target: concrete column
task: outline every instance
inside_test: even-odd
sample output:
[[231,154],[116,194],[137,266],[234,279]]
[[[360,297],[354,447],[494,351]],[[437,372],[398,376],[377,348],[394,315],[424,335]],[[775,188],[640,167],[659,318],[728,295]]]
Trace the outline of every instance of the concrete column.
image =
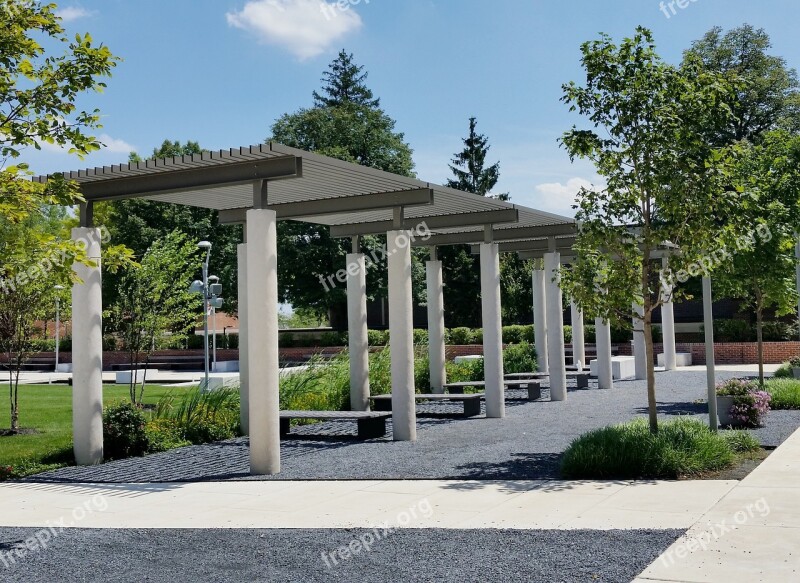
[[[662,281],[662,295],[664,302],[661,309],[662,319],[662,331],[666,370],[674,370],[677,368],[676,359],[676,342],[675,333],[674,310],[672,299],[673,289],[666,281]],[[668,259],[664,257],[662,265],[665,271],[668,266]]]
[[565,355],[564,344],[562,292],[559,284],[560,260],[560,255],[557,251],[544,254],[547,315],[547,335],[549,370],[551,401],[564,401],[567,397]]
[[612,366],[611,337],[610,323],[602,318],[595,318],[596,338],[596,344],[598,368],[598,385],[600,389],[613,389],[613,370]]
[[253,475],[274,474],[279,473],[281,468],[280,449],[279,400],[278,303],[276,212],[268,209],[252,209],[247,211],[247,262],[247,314],[249,390],[250,469]]
[[239,331],[239,364],[240,386],[240,400],[241,404],[240,415],[240,423],[244,435],[249,435],[249,383],[248,326],[247,303],[247,244],[239,244],[237,249],[238,271],[238,309]]
[[647,362],[646,347],[644,335],[644,307],[635,301],[632,306],[634,312],[638,317],[633,318],[633,345],[635,361],[635,379],[644,381],[647,377]]
[[445,363],[446,359],[444,330],[445,332],[444,315],[442,261],[432,260],[426,263],[427,289],[428,321],[430,378],[432,393],[444,393],[443,386],[446,382],[446,370]]
[[86,242],[86,255],[96,264],[90,267],[76,262],[73,269],[82,282],[74,285],[72,291],[72,328],[73,346],[72,350],[73,378],[72,392],[74,453],[77,465],[95,465],[103,462],[103,434],[102,331],[101,246],[100,229],[81,227],[72,229],[72,240]]
[[350,364],[350,397],[351,411],[368,411],[370,407],[369,358],[367,315],[366,272],[365,256],[360,253],[352,253],[347,255],[347,294],[348,316],[348,329]]
[[711,280],[709,277],[704,277],[702,281],[704,314],[705,345],[706,351],[707,385],[707,393],[710,422],[710,428],[715,431],[718,429],[718,421],[716,401],[716,391],[714,343],[713,322],[713,302]]
[[389,321],[391,360],[393,438],[397,441],[416,441],[416,422],[414,372],[412,270],[410,240],[410,232],[406,230],[394,230],[387,233],[388,288],[389,300]]
[[584,315],[582,310],[573,302],[571,302],[572,339],[573,351],[573,364],[577,365],[579,361],[584,368],[588,368],[588,364],[586,360],[585,349],[584,320]]
[[484,364],[486,403],[486,417],[491,418],[501,418],[505,416],[502,328],[499,247],[494,243],[481,243],[480,250],[481,293],[483,334]]
[[544,270],[539,268],[539,260],[535,260],[538,267],[534,268],[532,277],[533,283],[533,301],[534,323],[534,342],[537,354],[537,361],[540,372],[547,373],[549,369],[548,360],[547,340],[546,295],[545,274]]

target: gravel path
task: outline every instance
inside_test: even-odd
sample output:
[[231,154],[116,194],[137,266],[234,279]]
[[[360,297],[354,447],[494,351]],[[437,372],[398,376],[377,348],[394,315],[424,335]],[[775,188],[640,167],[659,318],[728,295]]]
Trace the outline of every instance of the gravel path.
[[[539,583],[570,582],[629,582],[684,532],[680,531],[592,531],[402,530],[383,536],[367,550],[333,562],[329,554],[357,539],[370,542],[368,535],[375,538],[375,531],[357,530],[66,530],[53,539],[47,549],[33,553],[5,567],[10,552],[35,533],[32,529],[0,529],[0,569],[0,580],[10,583],[92,582],[191,581],[230,583],[261,581],[284,582],[376,582],[491,581]],[[321,556],[327,553],[329,568]]]
[[[211,445],[191,447],[141,458],[120,461],[89,468],[66,468],[33,477],[32,481],[119,482],[160,482],[241,479],[279,479],[283,480],[340,479],[557,479],[560,456],[571,441],[588,430],[646,415],[646,383],[642,381],[618,381],[613,391],[571,389],[567,402],[555,403],[549,401],[508,403],[506,419],[474,419],[441,418],[442,411],[455,411],[459,406],[429,405],[419,408],[436,416],[419,418],[418,442],[392,442],[389,438],[360,442],[353,440],[354,424],[329,423],[306,426],[298,429],[295,436],[282,442],[283,471],[274,478],[251,478],[248,473],[247,439],[240,439]],[[705,376],[705,372],[664,372],[656,374],[660,414],[666,419],[679,415],[690,415],[707,422]],[[800,426],[800,411],[774,411],[769,414],[766,426],[752,432],[765,446],[778,446]],[[719,379],[737,376],[733,373],[720,373]]]

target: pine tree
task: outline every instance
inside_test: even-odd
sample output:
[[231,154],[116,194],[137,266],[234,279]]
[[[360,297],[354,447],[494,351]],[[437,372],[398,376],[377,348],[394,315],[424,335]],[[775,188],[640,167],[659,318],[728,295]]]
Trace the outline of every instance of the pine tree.
[[[469,136],[463,140],[464,150],[456,154],[452,162],[449,166],[456,179],[447,180],[447,186],[453,188],[483,196],[487,196],[496,185],[499,180],[500,164],[496,163],[486,168],[486,158],[489,150],[488,139],[485,135],[476,133],[477,122],[475,117],[471,117],[469,121]],[[501,195],[500,199],[507,200],[507,195]]]
[[369,74],[363,71],[365,67],[355,64],[353,54],[348,54],[345,50],[341,50],[338,56],[329,66],[329,70],[324,72],[321,81],[323,85],[321,94],[316,91],[313,92],[314,104],[316,108],[331,107],[339,107],[346,104],[354,104],[377,110],[380,106],[380,99],[374,98],[372,91],[364,85]]

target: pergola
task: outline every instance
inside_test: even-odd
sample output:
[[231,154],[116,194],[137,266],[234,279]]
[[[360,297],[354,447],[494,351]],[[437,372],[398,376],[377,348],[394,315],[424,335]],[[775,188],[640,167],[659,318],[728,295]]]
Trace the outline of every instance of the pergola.
[[[73,343],[73,426],[76,462],[82,465],[98,464],[103,460],[102,413],[102,310],[99,230],[93,226],[93,203],[130,197],[219,210],[221,223],[244,223],[245,237],[238,250],[242,426],[250,438],[250,467],[253,474],[273,474],[280,471],[279,423],[278,297],[276,224],[282,219],[329,225],[334,237],[353,239],[353,252],[346,258],[352,409],[367,410],[369,395],[365,256],[359,252],[359,236],[385,233],[387,244],[393,435],[394,440],[416,440],[416,427],[411,276],[411,246],[427,246],[432,250],[427,269],[431,378],[433,390],[442,391],[445,380],[445,359],[442,266],[435,251],[439,245],[475,244],[480,255],[487,417],[502,418],[505,412],[502,353],[499,258],[500,251],[528,251],[544,257],[544,269],[534,270],[536,344],[551,375],[551,395],[554,400],[566,400],[562,297],[557,278],[562,254],[569,254],[578,227],[572,219],[349,163],[273,143],[263,145],[70,172],[64,176],[78,183],[86,201],[80,208],[80,226],[72,231],[73,238],[89,241],[87,253],[97,266],[74,266],[81,281],[73,286],[73,335],[81,341]],[[598,357],[605,362],[606,348]],[[610,371],[610,337],[607,352]]]

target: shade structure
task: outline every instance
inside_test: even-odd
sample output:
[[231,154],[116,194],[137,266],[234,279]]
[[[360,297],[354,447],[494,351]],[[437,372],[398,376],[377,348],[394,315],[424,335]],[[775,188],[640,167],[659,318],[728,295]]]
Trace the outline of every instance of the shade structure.
[[[92,207],[95,202],[135,198],[218,210],[222,223],[248,223],[248,245],[241,250],[242,272],[246,274],[246,319],[247,377],[249,416],[252,471],[271,474],[279,469],[277,396],[279,376],[277,365],[277,330],[271,304],[277,302],[276,246],[273,223],[287,219],[330,226],[334,237],[347,237],[365,234],[408,233],[409,245],[447,245],[575,235],[575,220],[422,181],[325,157],[272,142],[255,146],[67,172],[63,176],[77,182],[85,199],[80,216],[82,228],[92,227]],[[392,359],[405,366],[413,357],[413,343],[406,342],[392,348]],[[394,330],[410,330],[410,305],[396,311]],[[100,317],[98,301],[93,313],[84,315],[87,319]],[[414,391],[405,381],[393,390]],[[405,437],[413,438],[413,415]],[[395,275],[406,271],[404,266],[395,266]],[[413,404],[413,395],[397,402]],[[42,175],[33,180],[44,182],[50,178]],[[271,355],[263,360],[262,349]],[[102,363],[95,361],[90,366],[100,367]]]

